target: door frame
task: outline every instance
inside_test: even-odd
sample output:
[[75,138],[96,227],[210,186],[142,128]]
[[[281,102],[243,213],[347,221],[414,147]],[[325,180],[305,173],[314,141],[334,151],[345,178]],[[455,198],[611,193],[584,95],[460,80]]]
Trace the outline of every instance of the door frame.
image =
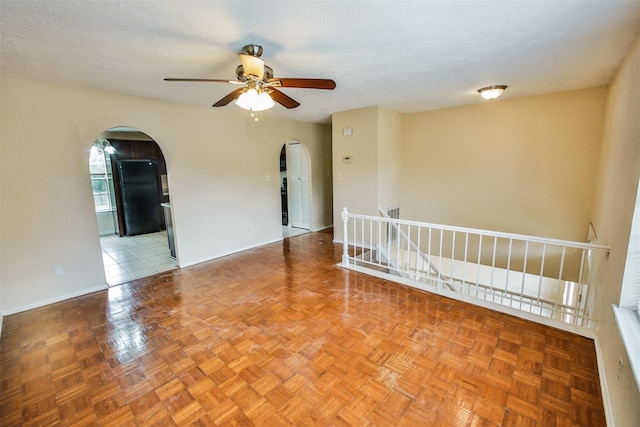
[[[302,223],[295,227],[298,228],[310,230],[310,218],[312,194],[312,164],[309,150],[304,143],[297,140],[290,140],[285,143],[285,155],[287,167],[286,166],[287,188],[288,223],[288,227],[293,227],[292,215],[291,212],[293,204],[292,199],[293,191],[292,193],[291,164],[291,160],[290,145],[298,145],[300,149],[299,152],[300,159],[306,163],[306,183],[307,187],[306,196],[307,213],[306,218],[302,218]],[[300,194],[300,198],[302,199],[303,194]]]

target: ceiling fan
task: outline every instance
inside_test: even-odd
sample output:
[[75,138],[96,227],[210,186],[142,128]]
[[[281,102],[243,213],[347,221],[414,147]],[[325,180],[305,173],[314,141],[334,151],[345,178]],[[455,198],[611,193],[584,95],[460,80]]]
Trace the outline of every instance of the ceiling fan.
[[165,78],[164,81],[205,82],[221,82],[243,86],[234,90],[215,103],[212,107],[220,107],[228,105],[232,101],[236,100],[236,105],[251,111],[253,116],[255,112],[265,110],[274,106],[274,101],[289,109],[299,107],[299,103],[276,88],[296,88],[333,90],[336,86],[335,82],[330,79],[294,78],[274,78],[272,68],[266,65],[261,57],[263,50],[262,46],[251,44],[243,47],[239,54],[241,64],[236,67],[236,80],[185,78]]

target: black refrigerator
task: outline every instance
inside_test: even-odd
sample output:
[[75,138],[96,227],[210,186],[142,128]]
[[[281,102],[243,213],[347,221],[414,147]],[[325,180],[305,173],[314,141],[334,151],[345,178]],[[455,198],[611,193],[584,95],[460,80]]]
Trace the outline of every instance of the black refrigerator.
[[117,160],[117,166],[125,227],[125,234],[130,236],[161,231],[162,225],[160,199],[156,160]]

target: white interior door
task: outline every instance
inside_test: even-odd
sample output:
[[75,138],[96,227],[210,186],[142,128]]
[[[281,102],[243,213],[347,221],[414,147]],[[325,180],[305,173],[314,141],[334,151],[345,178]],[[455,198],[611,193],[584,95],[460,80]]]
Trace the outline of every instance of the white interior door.
[[309,228],[309,166],[309,161],[302,145],[298,143],[292,143],[288,145],[288,157],[287,168],[289,172],[289,219],[291,226],[299,228]]

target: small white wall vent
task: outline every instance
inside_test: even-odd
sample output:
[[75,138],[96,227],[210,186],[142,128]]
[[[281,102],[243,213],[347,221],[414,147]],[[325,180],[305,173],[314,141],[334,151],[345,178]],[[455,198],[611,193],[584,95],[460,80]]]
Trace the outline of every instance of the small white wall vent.
[[[400,219],[400,209],[399,205],[394,207],[386,208],[386,212],[389,217],[393,219]],[[390,235],[390,240],[393,241],[397,238],[397,231],[395,227],[391,227],[389,237]]]
[[391,218],[396,219],[400,219],[400,208],[399,206],[395,206],[395,207],[386,208],[387,215]]

